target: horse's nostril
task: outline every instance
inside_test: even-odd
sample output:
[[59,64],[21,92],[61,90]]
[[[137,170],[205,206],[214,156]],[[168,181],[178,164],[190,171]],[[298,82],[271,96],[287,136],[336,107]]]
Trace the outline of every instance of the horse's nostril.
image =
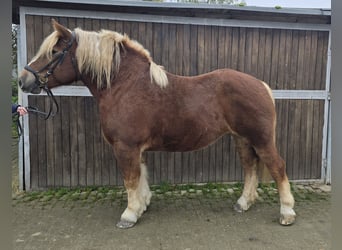
[[22,82],[20,78],[18,84],[21,89],[22,87]]

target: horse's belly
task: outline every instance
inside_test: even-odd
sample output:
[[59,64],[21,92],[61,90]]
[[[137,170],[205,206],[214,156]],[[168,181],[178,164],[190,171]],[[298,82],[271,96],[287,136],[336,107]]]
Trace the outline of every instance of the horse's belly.
[[200,149],[205,147],[211,144],[225,133],[221,131],[207,131],[209,130],[201,132],[197,131],[190,131],[186,133],[175,136],[168,136],[166,135],[157,140],[159,143],[154,144],[150,149],[152,151],[160,151],[181,152],[192,151]]

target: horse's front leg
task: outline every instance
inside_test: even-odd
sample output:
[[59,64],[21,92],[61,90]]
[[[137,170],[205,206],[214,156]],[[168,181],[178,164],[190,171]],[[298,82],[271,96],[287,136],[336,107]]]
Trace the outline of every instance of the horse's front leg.
[[148,184],[147,176],[148,176],[145,164],[142,162],[142,158],[141,156],[142,152],[140,149],[127,147],[119,142],[114,148],[115,155],[120,169],[124,179],[124,184],[127,192],[127,196],[128,202],[127,207],[123,213],[122,213],[120,221],[115,225],[119,228],[123,229],[133,227],[146,209],[150,202],[151,197],[151,193]]

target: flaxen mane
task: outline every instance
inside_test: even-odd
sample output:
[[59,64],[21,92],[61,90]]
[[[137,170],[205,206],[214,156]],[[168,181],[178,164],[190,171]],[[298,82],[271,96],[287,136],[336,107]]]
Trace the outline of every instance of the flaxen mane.
[[151,81],[154,82],[161,87],[165,87],[168,83],[168,80],[164,71],[162,68],[154,63],[149,53],[142,45],[135,41],[129,39],[128,35],[123,35],[119,33],[107,30],[102,30],[99,32],[94,32],[84,31],[76,27],[75,31],[78,44],[76,56],[80,72],[90,73],[95,81],[96,80],[98,88],[107,87],[108,89],[111,85],[111,81],[117,74],[119,70],[121,58],[120,55],[120,48],[123,47],[123,43],[128,44],[148,59],[150,63],[150,71]]
[[[114,31],[102,30],[100,32],[86,31],[79,28],[75,28],[76,39],[78,44],[76,52],[76,57],[78,65],[79,71],[83,73],[89,73],[96,82],[98,88],[110,88],[112,79],[118,74],[121,60],[120,53],[120,48],[123,47],[123,43],[127,44],[147,58],[150,63],[150,72],[151,82],[153,82],[162,88],[168,86],[168,80],[165,72],[162,67],[154,63],[148,51],[138,42],[130,39],[127,35],[123,35]],[[58,40],[58,32],[55,31],[47,37],[42,44],[38,52],[32,61],[33,61],[44,55],[51,61],[53,48]]]

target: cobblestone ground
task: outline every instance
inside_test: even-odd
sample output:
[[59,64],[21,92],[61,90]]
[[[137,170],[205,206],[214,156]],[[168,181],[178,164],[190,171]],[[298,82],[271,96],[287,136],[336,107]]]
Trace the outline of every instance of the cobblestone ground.
[[306,185],[293,185],[293,190],[296,201],[297,222],[293,225],[285,227],[278,224],[279,209],[278,196],[276,190],[271,186],[263,186],[258,189],[260,197],[256,204],[247,212],[241,214],[234,211],[232,207],[241,192],[241,186],[231,185],[218,185],[208,184],[200,187],[193,186],[180,189],[162,186],[153,188],[154,195],[150,207],[134,228],[126,230],[116,229],[115,224],[126,205],[126,195],[123,190],[106,188],[75,190],[71,191],[63,189],[42,192],[20,193],[13,195],[13,244],[15,249],[129,249],[182,249],[186,250],[195,249],[296,249],[331,249],[330,226],[331,222],[330,209],[330,186],[316,184]]

